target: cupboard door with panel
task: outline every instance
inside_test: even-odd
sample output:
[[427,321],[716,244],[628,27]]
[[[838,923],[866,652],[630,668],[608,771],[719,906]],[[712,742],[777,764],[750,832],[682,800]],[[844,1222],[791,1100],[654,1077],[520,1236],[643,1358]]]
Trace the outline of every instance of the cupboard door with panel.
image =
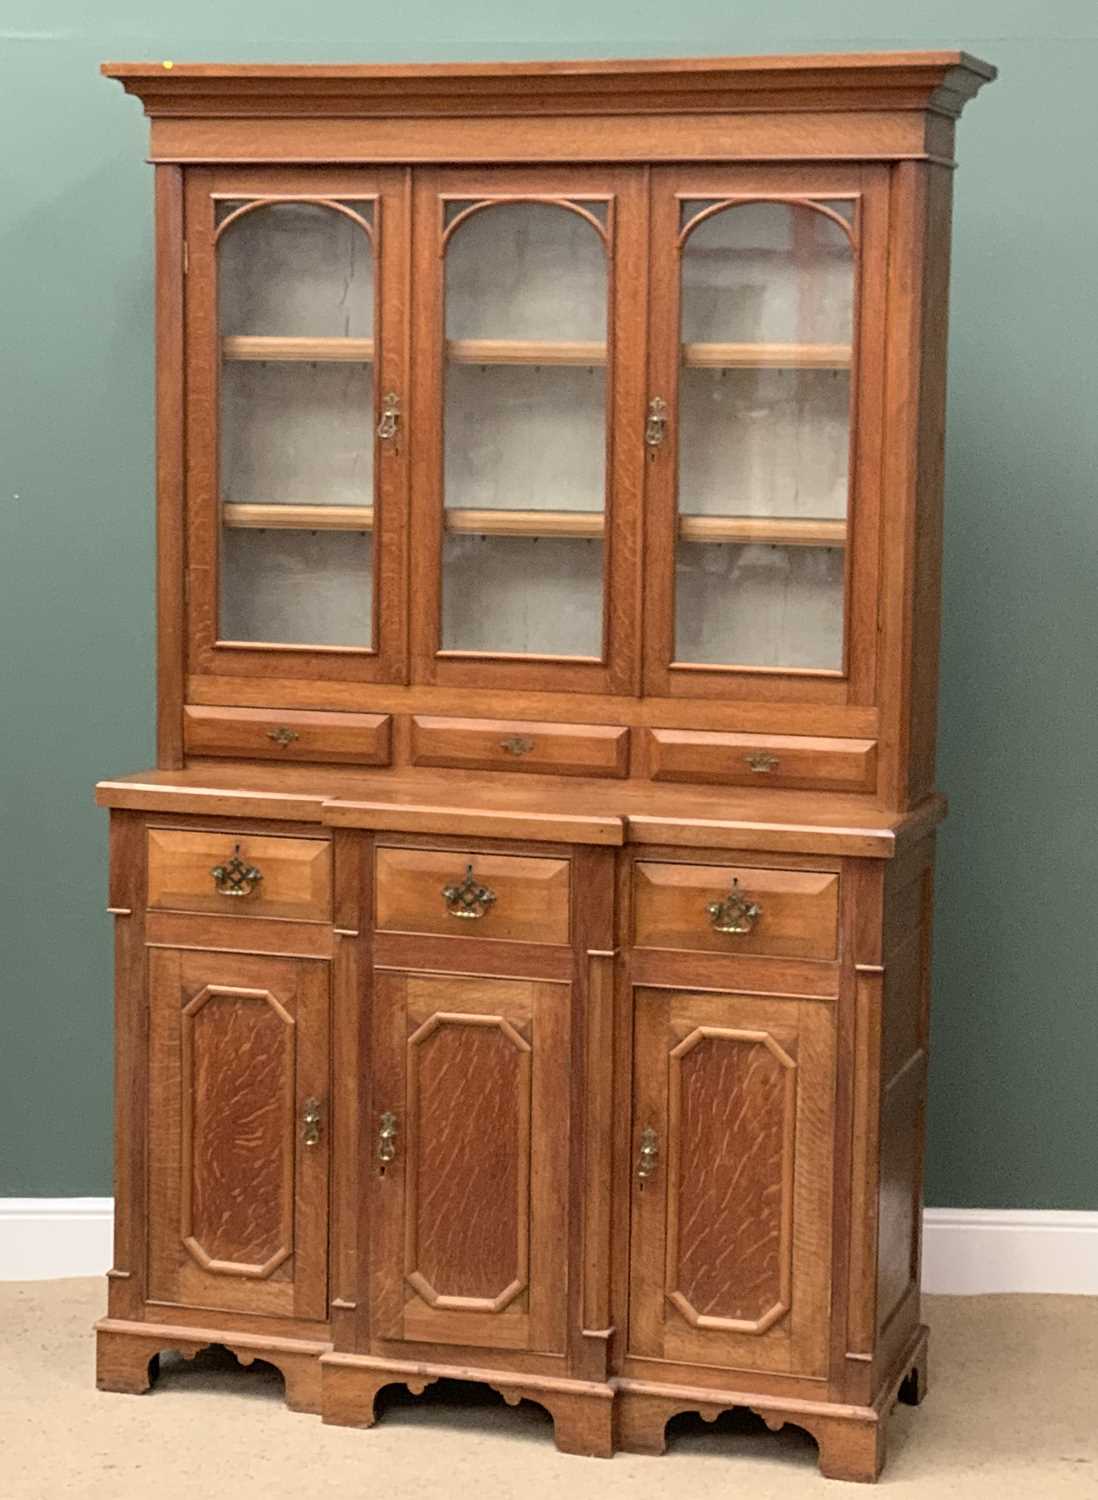
[[219,168],[190,172],[185,205],[188,264],[186,311],[191,671],[401,681],[404,675],[405,396],[406,336],[404,312],[407,230],[403,174],[395,169],[345,172]]
[[565,984],[523,980],[379,973],[375,983],[371,1138],[374,1332],[381,1338],[559,1353],[565,1349],[568,1219],[570,988]]
[[830,1293],[834,1050],[832,1005],[735,994],[697,994],[638,988],[635,997],[630,1353],[678,1362],[814,1376],[826,1375]]
[[149,1293],[152,1301],[316,1320],[327,1318],[329,992],[328,964],[313,960],[155,948],[148,953],[149,1095]]

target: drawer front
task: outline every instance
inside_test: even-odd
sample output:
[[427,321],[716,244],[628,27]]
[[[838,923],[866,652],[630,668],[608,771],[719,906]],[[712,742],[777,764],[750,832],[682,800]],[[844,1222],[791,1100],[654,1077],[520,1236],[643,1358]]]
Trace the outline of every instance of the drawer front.
[[390,715],[252,708],[184,707],[184,744],[188,755],[220,755],[283,761],[315,761],[388,766],[391,758],[391,719]]
[[570,862],[561,859],[402,848],[379,848],[376,857],[376,920],[379,930],[440,934],[452,937],[501,939],[543,944],[568,944],[570,927]]
[[412,720],[412,764],[424,766],[598,776],[625,777],[628,769],[628,731],[625,727],[566,724],[532,721],[483,720],[416,716]]
[[689,949],[731,955],[752,955],[832,960],[837,956],[839,876],[835,873],[767,868],[639,862],[634,869],[634,941],[638,947]]
[[148,835],[148,904],[150,908],[246,916],[280,917],[302,921],[331,921],[331,847],[326,840],[227,834],[203,831],[150,829]]
[[799,736],[763,736],[747,734],[668,730],[649,730],[649,767],[653,780],[871,793],[875,789],[876,751],[875,741]]

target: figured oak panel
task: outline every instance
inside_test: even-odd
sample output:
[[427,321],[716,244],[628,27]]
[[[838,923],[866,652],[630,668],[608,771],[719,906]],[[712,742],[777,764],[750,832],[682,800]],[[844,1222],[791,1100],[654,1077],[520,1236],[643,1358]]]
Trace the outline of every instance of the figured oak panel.
[[[276,1316],[323,1319],[327,1316],[329,991],[328,964],[318,960],[155,947],[148,952],[148,1046],[149,1068],[148,1145],[148,1281],[151,1300]],[[307,1144],[303,1124],[307,1103],[321,1116],[315,1140]]]
[[[835,1040],[833,1007],[822,1002],[730,993],[695,993],[639,988],[634,991],[634,1024],[629,1354],[647,1358],[749,1371],[822,1376],[827,1369],[830,1289]],[[644,1140],[655,1145],[655,1157],[642,1177]]]
[[527,1278],[529,1213],[530,1045],[504,1017],[439,1013],[419,1026],[408,1042],[408,1111],[414,1151],[407,1207],[407,1280],[431,1306],[501,1311],[525,1288]]
[[186,1247],[205,1270],[266,1278],[290,1256],[293,1249],[293,1154],[285,1149],[293,1134],[294,1072],[294,1021],[270,991],[210,985],[184,1007],[181,1018],[183,1130],[181,1229]]
[[768,1033],[700,1026],[671,1051],[668,1147],[669,1247],[668,1296],[691,1325],[761,1333],[788,1311],[790,1299],[792,1179],[795,1132],[796,1062]]

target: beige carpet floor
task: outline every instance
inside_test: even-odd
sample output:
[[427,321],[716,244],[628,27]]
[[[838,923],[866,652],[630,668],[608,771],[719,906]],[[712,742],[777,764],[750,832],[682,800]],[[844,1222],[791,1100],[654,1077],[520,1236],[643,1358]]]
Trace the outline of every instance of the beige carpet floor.
[[[692,1417],[675,1418],[666,1457],[619,1455],[607,1462],[557,1454],[548,1418],[535,1406],[506,1407],[495,1394],[472,1387],[432,1387],[419,1401],[394,1388],[381,1396],[379,1425],[369,1431],[334,1428],[283,1407],[280,1377],[267,1367],[241,1368],[223,1351],[207,1351],[192,1364],[166,1357],[154,1391],[142,1397],[100,1394],[94,1389],[92,1325],[105,1297],[99,1280],[0,1284],[0,1500],[372,1500],[454,1497],[458,1500],[678,1500],[792,1500],[869,1491],[819,1479],[812,1440],[792,1428],[772,1435],[754,1419],[732,1413],[711,1427]],[[931,1393],[920,1410],[899,1406],[890,1427],[890,1463],[880,1484],[888,1496],[969,1500],[1053,1500],[1098,1497],[1098,1299],[1019,1296],[927,1300],[931,1330]]]

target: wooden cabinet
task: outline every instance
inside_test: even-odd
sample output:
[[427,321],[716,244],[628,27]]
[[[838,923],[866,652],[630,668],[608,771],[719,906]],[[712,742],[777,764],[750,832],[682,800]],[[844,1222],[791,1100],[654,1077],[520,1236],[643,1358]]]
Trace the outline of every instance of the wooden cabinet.
[[945,813],[934,770],[949,232],[956,116],[995,70],[959,52],[625,63],[379,66],[104,64],[148,111],[156,182],[158,765],[97,788],[112,813],[110,909],[116,918],[116,1252],[99,1344],[103,1388],[143,1390],[157,1350],[219,1343],[282,1368],[292,1404],[365,1427],[383,1385],[469,1378],[546,1406],[567,1452],[660,1451],[674,1414],[745,1406],[813,1433],[825,1475],[876,1478],[894,1399],[922,1396],[926,1345],[918,1292],[934,829]]

